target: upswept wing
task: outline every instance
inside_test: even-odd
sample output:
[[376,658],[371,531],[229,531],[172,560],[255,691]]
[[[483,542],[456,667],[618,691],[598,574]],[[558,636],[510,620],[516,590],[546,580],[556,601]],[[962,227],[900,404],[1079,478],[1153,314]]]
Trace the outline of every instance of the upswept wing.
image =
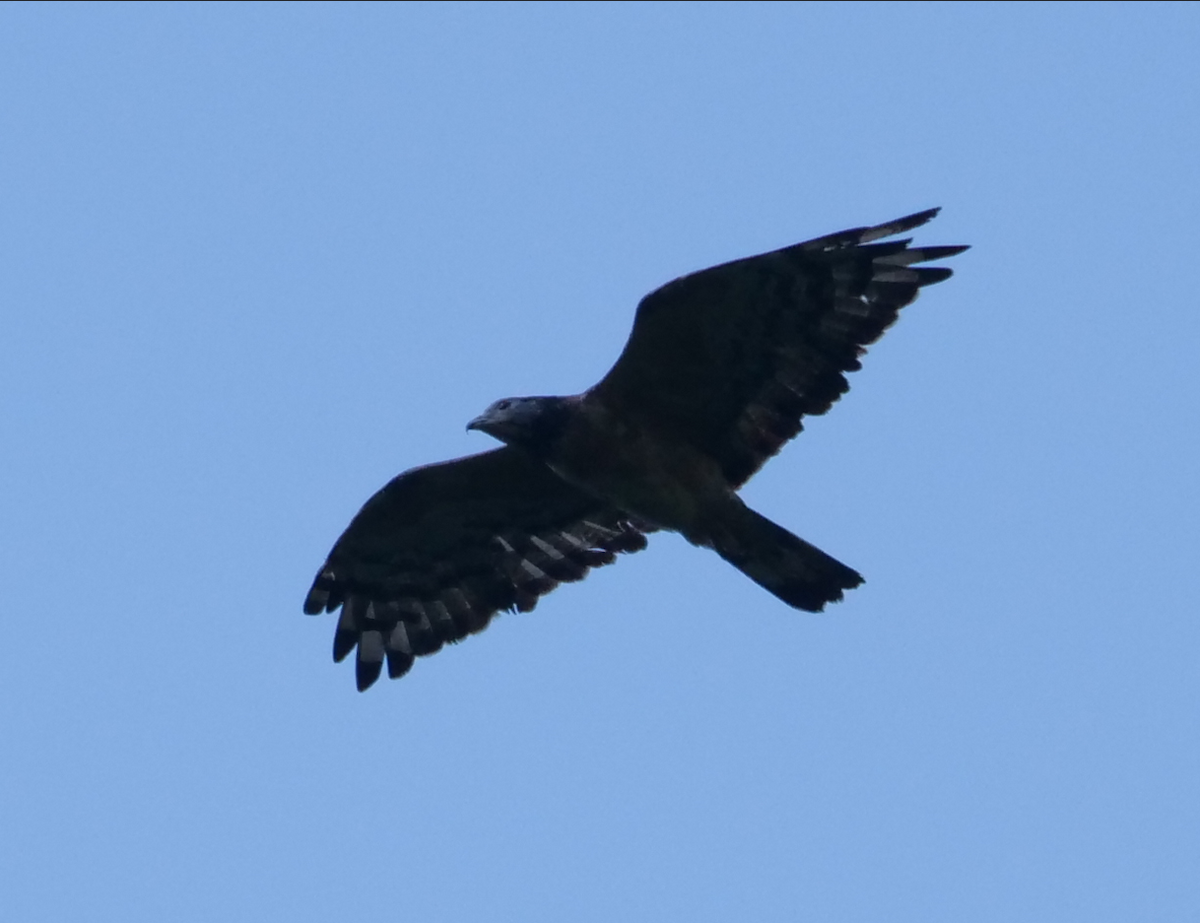
[[909,247],[910,239],[875,242],[923,225],[940,211],[932,209],[877,226],[852,229],[680,277],[649,294],[639,303],[631,336],[616,364],[589,394],[615,411],[686,440],[718,460],[730,485],[739,487],[802,428],[801,417],[825,413],[848,388],[845,373],[860,369],[860,357],[925,286],[949,278],[951,270],[914,265],[962,253],[964,246]]
[[303,606],[308,615],[341,608],[333,645],[334,660],[340,661],[357,648],[356,681],[362,691],[378,679],[385,661],[391,678],[405,675],[415,659],[485,628],[499,609],[531,611],[539,598],[564,582],[581,580],[591,568],[613,563],[617,552],[635,552],[645,547],[648,527],[565,483],[541,464],[515,448],[504,448],[411,470],[395,478],[368,501],[343,533],[316,577]]

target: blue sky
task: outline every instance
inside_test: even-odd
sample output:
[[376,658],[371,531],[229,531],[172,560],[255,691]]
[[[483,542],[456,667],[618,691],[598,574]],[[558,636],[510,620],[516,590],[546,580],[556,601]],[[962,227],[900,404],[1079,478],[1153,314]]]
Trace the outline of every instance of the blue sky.
[[[1196,4],[695,6],[7,5],[0,8],[0,427],[0,541],[7,642],[0,651],[0,917],[13,920],[563,920],[950,921],[1196,919],[1200,906],[1200,656],[1197,471],[1200,9]],[[867,584],[820,617],[792,612],[715,557],[672,536],[415,667],[407,678],[356,694],[350,666],[329,663],[332,617],[305,618],[299,608],[315,569],[360,503],[399,470],[489,447],[465,422],[501,395],[582,391],[619,353],[641,294],[685,271],[936,205],[946,209],[917,239],[974,245],[872,350],[849,395],[771,463],[745,492],[752,505],[866,574]]]

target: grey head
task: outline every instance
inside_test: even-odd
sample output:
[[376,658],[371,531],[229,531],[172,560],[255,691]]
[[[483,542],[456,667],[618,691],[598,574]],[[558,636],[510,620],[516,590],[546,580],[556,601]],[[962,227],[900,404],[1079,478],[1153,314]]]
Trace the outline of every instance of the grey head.
[[480,415],[467,423],[467,429],[482,431],[507,444],[524,449],[540,457],[545,457],[552,451],[553,445],[566,428],[573,407],[570,398],[543,396],[500,399],[493,403]]

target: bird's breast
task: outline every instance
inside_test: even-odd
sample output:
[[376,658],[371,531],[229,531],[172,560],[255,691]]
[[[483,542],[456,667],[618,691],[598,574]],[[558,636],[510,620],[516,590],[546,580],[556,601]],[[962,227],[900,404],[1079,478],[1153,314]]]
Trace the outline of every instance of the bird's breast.
[[691,533],[715,497],[729,494],[718,465],[698,450],[651,428],[619,419],[610,414],[590,408],[575,417],[546,462],[564,480],[664,529]]

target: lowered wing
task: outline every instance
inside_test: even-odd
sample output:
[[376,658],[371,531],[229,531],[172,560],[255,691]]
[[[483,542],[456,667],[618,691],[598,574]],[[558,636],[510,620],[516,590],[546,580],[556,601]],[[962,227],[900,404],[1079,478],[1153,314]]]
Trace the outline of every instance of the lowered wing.
[[508,447],[415,469],[398,476],[366,502],[334,546],[306,598],[304,608],[310,615],[341,608],[332,651],[337,662],[357,648],[356,679],[360,692],[378,679],[385,661],[391,678],[405,675],[415,659],[483,629],[500,609],[530,611],[540,597],[562,583],[583,579],[589,569],[614,562],[616,553],[644,549],[648,528],[563,482],[543,465],[518,450]]

